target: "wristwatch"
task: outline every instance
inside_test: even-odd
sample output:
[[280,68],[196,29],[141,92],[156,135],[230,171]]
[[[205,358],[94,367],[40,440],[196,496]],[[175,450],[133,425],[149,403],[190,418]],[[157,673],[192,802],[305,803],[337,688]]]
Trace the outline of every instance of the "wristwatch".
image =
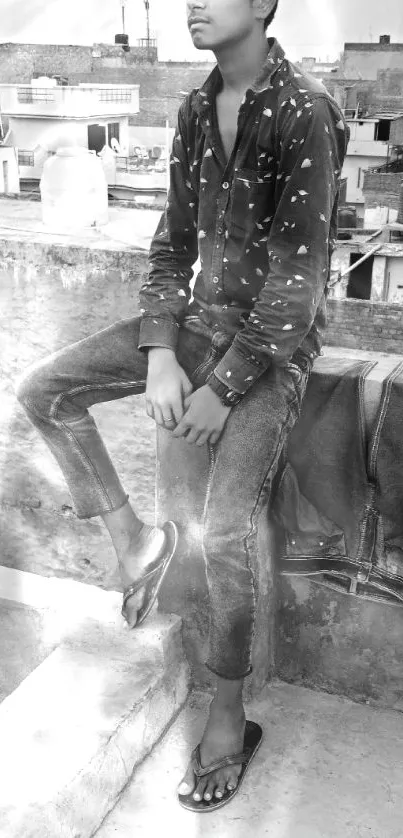
[[222,404],[227,407],[232,407],[240,402],[244,394],[232,390],[227,385],[222,383],[212,372],[206,382],[217,396],[219,397]]

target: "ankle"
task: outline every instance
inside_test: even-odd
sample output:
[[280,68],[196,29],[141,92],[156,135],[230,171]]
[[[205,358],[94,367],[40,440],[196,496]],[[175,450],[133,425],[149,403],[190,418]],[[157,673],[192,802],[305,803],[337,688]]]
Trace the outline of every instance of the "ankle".
[[138,520],[129,531],[121,533],[119,537],[115,538],[114,545],[119,562],[123,562],[127,557],[134,553],[139,540],[146,526],[142,521]]
[[241,720],[245,717],[245,713],[242,696],[224,697],[216,694],[213,699],[210,706],[213,713],[218,713],[221,715],[227,715]]

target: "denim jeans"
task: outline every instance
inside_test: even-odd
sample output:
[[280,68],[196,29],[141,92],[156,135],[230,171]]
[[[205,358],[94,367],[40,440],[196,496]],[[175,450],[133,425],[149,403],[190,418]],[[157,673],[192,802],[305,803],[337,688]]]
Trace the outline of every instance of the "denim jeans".
[[[256,569],[258,516],[269,498],[272,482],[286,438],[298,417],[311,366],[310,360],[301,354],[283,368],[274,366],[265,373],[230,412],[223,432],[217,444],[210,447],[210,467],[203,522],[203,547],[211,607],[209,656],[206,664],[211,671],[226,679],[240,679],[252,672],[251,655],[258,584]],[[31,420],[53,452],[65,476],[78,517],[86,518],[119,509],[128,499],[88,408],[94,404],[145,392],[147,372],[147,354],[138,349],[140,317],[119,322],[46,358],[32,367],[18,383],[17,396]],[[219,332],[208,334],[190,322],[179,330],[177,359],[196,389],[203,385],[233,338]]]
[[310,380],[300,420],[290,436],[287,449],[287,462],[278,478],[277,493],[272,505],[273,514],[283,530],[283,549],[278,566],[282,574],[310,576],[320,583],[359,597],[395,604],[403,604],[403,442],[402,427],[403,405],[403,362],[399,363],[385,379],[373,429],[368,439],[366,433],[364,397],[364,381],[377,362],[329,357],[322,359],[320,366]]

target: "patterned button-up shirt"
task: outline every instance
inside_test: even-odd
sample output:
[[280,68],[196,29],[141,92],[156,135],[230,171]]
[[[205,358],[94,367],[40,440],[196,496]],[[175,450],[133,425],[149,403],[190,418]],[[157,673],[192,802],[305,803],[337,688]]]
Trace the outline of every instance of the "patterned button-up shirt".
[[[189,314],[200,319],[210,330],[224,332],[234,339],[214,370],[215,378],[237,393],[244,394],[272,363],[286,365],[298,348],[313,359],[320,352],[323,330],[326,324],[326,299],[332,249],[337,227],[337,203],[341,171],[348,141],[348,129],[339,108],[320,83],[304,75],[287,60],[279,43],[271,38],[267,59],[254,85],[247,90],[238,115],[238,131],[231,159],[226,160],[217,124],[215,97],[223,81],[217,66],[199,91],[193,91],[181,104],[170,162],[171,180],[167,203],[150,248],[150,272],[139,294],[142,314],[139,348],[155,346],[176,347],[179,326]],[[191,295],[190,284],[198,255],[202,266]]]

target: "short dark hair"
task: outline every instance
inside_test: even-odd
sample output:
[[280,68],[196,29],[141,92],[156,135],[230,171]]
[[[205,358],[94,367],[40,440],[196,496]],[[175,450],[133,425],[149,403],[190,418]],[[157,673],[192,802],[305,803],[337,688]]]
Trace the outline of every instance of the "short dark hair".
[[277,10],[279,0],[277,0],[276,4],[271,12],[264,21],[264,26],[265,30],[266,30],[273,20]]

